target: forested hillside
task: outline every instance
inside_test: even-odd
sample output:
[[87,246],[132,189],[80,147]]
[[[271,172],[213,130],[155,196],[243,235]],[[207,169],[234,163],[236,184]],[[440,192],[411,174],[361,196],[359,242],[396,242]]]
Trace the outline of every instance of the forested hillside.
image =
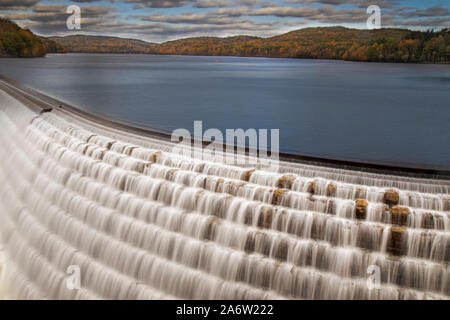
[[48,39],[52,40],[62,45],[70,52],[91,53],[150,53],[155,45],[151,43],[139,40],[114,37],[100,36],[70,35],[72,36],[58,37],[49,37]]
[[332,59],[359,61],[398,62],[423,62],[450,63],[450,28],[439,31],[412,31],[404,29],[384,29],[372,30],[350,29],[342,27],[322,27],[320,28],[305,28],[274,37],[264,38],[245,36],[237,36],[225,38],[209,37],[202,37],[183,39],[157,44],[136,40],[111,37],[83,36],[54,37],[50,38],[61,44],[71,52],[128,53],[175,54],[184,55],[243,56],[297,58]]
[[42,56],[48,53],[76,52],[93,53],[129,53],[228,56],[278,57],[291,58],[334,59],[356,61],[391,62],[414,62],[450,63],[450,28],[438,31],[412,31],[404,29],[385,29],[371,30],[351,29],[343,27],[329,27],[307,28],[268,38],[263,38],[247,36],[237,36],[224,38],[212,37],[197,37],[166,42],[161,44],[151,43],[140,40],[114,37],[79,35],[45,38],[34,35],[31,31],[21,28],[9,20],[0,18],[0,56],[10,56],[29,57]]
[[450,62],[450,30],[448,29],[437,32],[429,31],[425,32],[413,31],[402,29],[389,29],[369,30],[349,29],[342,27],[329,27],[327,28],[307,28],[268,38],[235,37],[222,39],[218,38],[193,38],[163,43],[154,49],[154,53],[167,54],[208,55],[255,56],[264,57],[307,58],[322,59],[333,59],[359,61],[401,62]]
[[47,53],[62,53],[66,51],[61,45],[51,40],[34,35],[30,30],[20,28],[19,26],[7,19],[0,18],[0,56],[33,57],[38,57],[43,56]]

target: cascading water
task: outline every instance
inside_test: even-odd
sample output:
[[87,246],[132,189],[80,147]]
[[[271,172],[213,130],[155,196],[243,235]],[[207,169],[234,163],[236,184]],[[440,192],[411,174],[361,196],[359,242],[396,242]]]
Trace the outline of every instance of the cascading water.
[[[1,92],[0,137],[0,283],[0,298],[59,299],[248,299],[448,299],[450,295],[450,211],[449,181],[397,176],[282,162],[277,171],[257,167],[241,167],[202,161],[171,153],[172,143],[154,138],[144,138],[96,123],[62,110],[38,114]],[[82,286],[74,291],[66,285],[69,266],[79,266]],[[367,286],[368,268],[375,265],[380,271],[380,284],[376,289]]]

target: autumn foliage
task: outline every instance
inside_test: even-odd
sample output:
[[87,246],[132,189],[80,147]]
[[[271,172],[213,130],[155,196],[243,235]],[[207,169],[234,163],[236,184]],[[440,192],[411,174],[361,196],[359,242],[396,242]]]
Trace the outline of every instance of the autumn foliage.
[[65,52],[65,49],[59,44],[51,40],[34,35],[30,30],[20,28],[19,26],[7,19],[0,18],[0,56],[34,57],[44,56],[48,52],[60,53]]
[[31,31],[23,29],[6,19],[0,18],[0,56],[18,56],[22,57],[41,56],[48,52],[58,53],[67,51],[72,52],[97,53],[127,53],[183,55],[236,56],[317,59],[331,59],[355,61],[386,62],[413,62],[450,63],[450,29],[445,29],[438,31],[412,31],[405,29],[381,29],[373,30],[351,29],[343,27],[329,27],[307,28],[268,38],[245,36],[236,36],[224,38],[212,37],[200,37],[183,39],[157,44],[139,40],[114,37],[78,35],[62,37],[37,37]]
[[446,63],[450,62],[450,29],[423,32],[404,29],[384,29],[372,30],[350,29],[342,27],[321,27],[319,28],[305,28],[274,37],[264,38],[245,36],[237,36],[224,38],[212,37],[200,37],[183,39],[157,44],[138,40],[109,37],[79,36],[58,37],[52,38],[72,52],[121,53],[142,53],[188,55],[232,56],[263,57],[299,58],[312,59],[332,59],[358,61],[397,62],[423,62]]
[[279,36],[268,38],[234,37],[222,39],[218,38],[195,38],[166,42],[156,47],[153,53],[168,54],[243,56],[270,57],[318,59],[332,59],[358,61],[389,62],[435,62],[446,63],[450,62],[450,30],[420,32],[403,29],[390,29],[368,30],[350,29],[342,27],[329,27],[325,28],[307,28],[287,33]]

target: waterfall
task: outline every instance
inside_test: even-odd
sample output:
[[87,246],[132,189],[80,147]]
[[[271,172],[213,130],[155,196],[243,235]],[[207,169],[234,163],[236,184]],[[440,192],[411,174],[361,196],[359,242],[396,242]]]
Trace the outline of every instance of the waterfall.
[[[281,162],[277,170],[256,165],[252,167],[210,162],[173,153],[173,143],[156,138],[142,137],[97,123],[63,110],[58,110],[37,114],[12,98],[2,94],[0,120],[0,298],[51,299],[448,299],[450,295],[450,181],[338,169],[309,164]],[[74,289],[67,286],[69,266],[78,266],[81,277],[81,288]],[[380,282],[376,290],[367,286],[370,265],[380,269]]]

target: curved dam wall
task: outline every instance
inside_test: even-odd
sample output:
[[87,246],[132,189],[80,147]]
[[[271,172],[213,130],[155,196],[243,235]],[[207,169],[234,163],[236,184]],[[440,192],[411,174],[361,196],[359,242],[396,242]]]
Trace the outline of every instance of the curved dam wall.
[[[450,295],[450,208],[450,181],[361,172],[296,163],[282,162],[277,171],[256,167],[242,167],[202,161],[172,153],[173,145],[159,138],[143,137],[95,122],[62,109],[39,113],[0,91],[0,297],[32,299],[368,299],[448,299]],[[68,287],[68,270],[74,266],[80,270],[80,288]],[[379,269],[379,281],[374,289],[368,284],[368,270]]]

